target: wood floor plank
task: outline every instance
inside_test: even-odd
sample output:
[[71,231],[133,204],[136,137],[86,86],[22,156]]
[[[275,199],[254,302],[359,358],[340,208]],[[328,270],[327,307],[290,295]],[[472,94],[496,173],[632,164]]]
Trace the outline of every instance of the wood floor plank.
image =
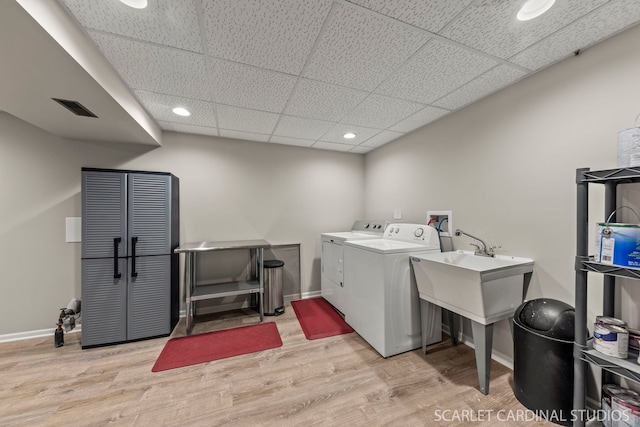
[[[497,411],[525,414],[525,409],[513,396],[511,370],[493,362],[490,395],[482,395],[479,390],[473,350],[463,345],[454,347],[447,341],[431,347],[425,356],[419,349],[384,359],[355,333],[309,341],[305,338],[291,307],[287,305],[285,315],[265,319],[277,324],[283,343],[282,347],[177,369],[154,373],[150,370],[169,337],[85,350],[80,349],[80,333],[65,334],[65,347],[54,348],[53,336],[0,344],[0,368],[3,372],[0,387],[0,426],[91,426],[113,424],[128,426],[390,426],[472,425],[477,426],[551,426],[555,425],[538,419],[523,421],[513,420],[497,423]],[[257,315],[251,309],[198,318],[194,328],[196,333],[258,323]],[[185,327],[181,320],[171,337],[184,335]],[[493,415],[488,419],[468,419],[475,414]]]

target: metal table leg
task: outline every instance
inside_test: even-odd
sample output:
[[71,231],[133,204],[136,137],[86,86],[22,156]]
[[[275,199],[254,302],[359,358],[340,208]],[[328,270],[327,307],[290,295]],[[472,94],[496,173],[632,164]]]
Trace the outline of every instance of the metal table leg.
[[194,289],[193,287],[195,282],[195,252],[187,252],[185,260],[185,294],[186,316],[186,334],[190,336],[193,326],[193,303],[191,300],[191,296]]
[[260,322],[264,321],[264,248],[258,248],[258,261],[259,265],[258,269],[259,283],[259,306]]

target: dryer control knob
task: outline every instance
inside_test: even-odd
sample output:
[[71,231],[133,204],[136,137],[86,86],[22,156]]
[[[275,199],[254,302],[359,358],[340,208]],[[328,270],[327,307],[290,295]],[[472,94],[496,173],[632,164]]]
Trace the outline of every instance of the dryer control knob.
[[414,233],[415,237],[421,237],[424,233],[424,229],[422,228],[417,228]]
[[365,230],[367,228],[369,228],[370,224],[369,223],[365,223],[364,226]]

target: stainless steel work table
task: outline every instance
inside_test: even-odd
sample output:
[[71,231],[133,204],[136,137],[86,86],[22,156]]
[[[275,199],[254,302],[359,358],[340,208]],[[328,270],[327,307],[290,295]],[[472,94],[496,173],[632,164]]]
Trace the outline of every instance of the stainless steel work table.
[[[190,336],[193,326],[193,317],[195,309],[195,301],[245,294],[258,294],[258,301],[260,321],[264,321],[264,306],[263,302],[264,290],[264,272],[263,267],[264,249],[271,246],[266,240],[239,240],[237,241],[218,241],[186,243],[175,249],[175,253],[185,253],[185,261],[184,279],[186,310],[186,333]],[[250,257],[256,260],[255,269],[251,268],[257,277],[253,277],[246,281],[209,284],[196,286],[196,253],[201,252],[228,250],[232,249],[247,249],[253,251],[255,257]]]

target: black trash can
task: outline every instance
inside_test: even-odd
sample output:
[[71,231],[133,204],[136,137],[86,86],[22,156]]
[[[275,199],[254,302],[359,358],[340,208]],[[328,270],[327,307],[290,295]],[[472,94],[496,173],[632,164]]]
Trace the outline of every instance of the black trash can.
[[283,270],[284,262],[280,260],[265,260],[264,263],[264,314],[276,316],[284,313],[283,286]]
[[523,405],[543,418],[560,425],[572,426],[571,412],[573,405],[573,355],[575,312],[573,307],[563,302],[551,299],[542,298],[525,302],[516,309],[513,320],[514,326],[514,394]]

